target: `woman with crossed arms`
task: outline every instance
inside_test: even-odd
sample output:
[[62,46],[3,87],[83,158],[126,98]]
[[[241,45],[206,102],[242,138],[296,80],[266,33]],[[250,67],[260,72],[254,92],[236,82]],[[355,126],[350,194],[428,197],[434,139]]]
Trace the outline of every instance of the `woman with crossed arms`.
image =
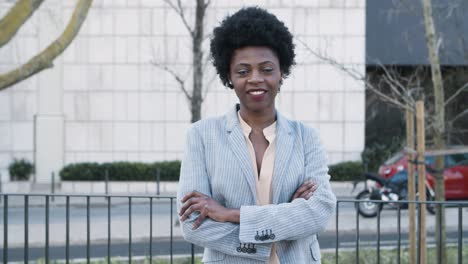
[[223,84],[234,90],[240,102],[223,116],[202,120],[193,124],[188,132],[177,197],[182,230],[185,240],[205,248],[203,263],[320,263],[320,251],[316,235],[325,228],[336,207],[336,199],[330,188],[326,155],[316,131],[300,122],[285,118],[275,109],[275,97],[280,90],[283,81],[289,74],[295,58],[293,38],[287,27],[272,14],[258,7],[243,8],[225,19],[214,30],[210,47],[213,63]]

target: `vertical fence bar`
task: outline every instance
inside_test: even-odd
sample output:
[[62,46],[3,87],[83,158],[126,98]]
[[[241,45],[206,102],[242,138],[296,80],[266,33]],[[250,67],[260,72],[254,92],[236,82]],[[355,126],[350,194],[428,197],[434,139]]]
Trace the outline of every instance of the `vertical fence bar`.
[[67,195],[66,198],[66,246],[65,250],[66,260],[66,264],[69,264],[70,254],[69,255],[70,241],[70,196]]
[[463,215],[462,206],[463,205],[459,204],[458,209],[458,263],[461,264],[463,263],[462,259],[463,247]]
[[173,264],[173,199],[171,196],[170,201],[170,263]]
[[[55,174],[53,171],[51,174],[51,194],[54,194],[55,192]],[[55,197],[53,196],[52,195],[52,199],[53,203],[55,201]]]
[[194,245],[192,242],[191,247],[191,264],[195,264],[195,259],[194,254],[195,256],[194,250],[195,252]]
[[3,263],[8,263],[8,195],[5,195],[4,200],[4,213],[3,218],[4,216],[3,222],[4,226],[3,227],[4,238],[3,245]]
[[108,264],[111,264],[111,198],[109,195],[107,198],[107,218],[108,222],[107,229],[108,227],[107,233],[108,231],[107,242],[107,260]]
[[418,225],[417,231],[418,241],[417,246],[418,244],[417,251],[417,262],[415,263],[420,263],[421,257],[421,232],[421,204],[419,200],[417,203],[418,206],[417,209],[417,227]]
[[29,215],[29,197],[30,196],[26,195],[24,197],[24,263],[27,264],[29,260],[29,242],[28,231],[28,227],[29,219],[28,221]]
[[154,198],[150,197],[150,232],[149,249],[149,260],[150,264],[152,264],[152,261],[153,257],[152,253],[153,245],[152,247],[153,233],[153,199]]
[[339,206],[340,202],[338,201],[337,200],[336,207],[336,213],[335,217],[336,217],[335,229],[336,239],[335,256],[336,264],[338,264],[339,258],[339,254],[338,256],[339,250],[338,252],[339,244],[339,235],[338,226],[339,216],[338,218],[339,212]]
[[359,202],[356,201],[355,203],[356,215],[356,263],[359,264],[359,247],[360,235],[359,218]]
[[[438,251],[439,253],[437,255],[438,262],[436,263],[442,263],[442,242],[441,244],[442,238],[442,229],[439,225],[438,235],[439,237],[438,242],[439,242],[437,246],[438,247]],[[438,223],[441,224],[442,222],[442,204],[436,204],[436,206],[438,206],[439,213],[438,216]],[[431,206],[431,204],[428,204],[428,206]],[[437,243],[437,238],[436,241]]]
[[132,197],[127,197],[129,198],[128,203],[129,201],[129,210],[128,214],[129,220],[129,237],[128,252],[129,256],[128,258],[129,264],[131,264],[132,260]]
[[156,172],[156,188],[157,186],[156,194],[159,195],[160,195],[160,169],[158,168]]
[[49,263],[49,197],[51,196],[47,195],[45,197],[46,206],[45,209],[45,263]]
[[[380,223],[381,217],[381,212],[380,208],[379,209],[378,207],[377,214],[377,264],[381,263],[380,262],[380,249],[381,231]],[[376,204],[380,207],[381,204]]]
[[90,264],[90,196],[86,196],[86,221],[87,233],[86,252],[86,260],[87,264]]
[[[402,204],[399,204],[397,210],[397,216],[398,214],[397,223],[398,240],[397,249],[397,263],[400,264],[401,250],[401,208]],[[411,233],[414,230],[410,230]]]

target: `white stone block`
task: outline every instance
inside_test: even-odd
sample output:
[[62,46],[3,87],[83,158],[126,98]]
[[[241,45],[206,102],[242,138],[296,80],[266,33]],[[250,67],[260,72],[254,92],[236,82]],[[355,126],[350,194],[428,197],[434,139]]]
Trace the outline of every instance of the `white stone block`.
[[139,126],[139,151],[151,151],[152,147],[152,124],[148,122],[144,122],[146,123],[140,123]]
[[184,143],[186,136],[186,132],[190,124],[186,123],[167,123],[165,127],[167,140],[166,145],[166,151],[170,152],[183,151],[185,143]]
[[[127,40],[127,47],[126,45],[127,51],[127,62],[132,63],[136,63],[140,62],[140,38],[138,37],[128,37]],[[142,60],[141,61],[146,63],[148,61],[147,58],[142,58]]]
[[293,96],[294,103],[293,101],[294,118],[303,121],[313,121],[318,120],[319,112],[319,97],[317,93],[305,92],[296,92]]
[[114,41],[113,37],[109,37],[105,36],[103,37],[90,37],[89,40],[90,49],[89,52],[89,59],[88,61],[92,63],[109,63],[113,62],[114,54]]
[[[187,29],[183,23],[182,20],[178,14],[172,9],[168,9],[166,12],[165,22],[165,26],[167,30],[166,34],[173,36],[184,36],[189,34]],[[153,25],[155,25],[154,22]]]
[[94,122],[88,124],[88,143],[87,150],[90,151],[100,151],[101,149],[101,142],[103,135],[102,131],[101,130],[101,125],[98,123]]
[[128,9],[118,9],[114,10],[115,14],[114,13],[115,23],[115,33],[119,35],[137,35],[139,32],[140,27],[139,24],[140,23],[139,18],[139,13],[137,9],[132,9],[126,8]]
[[141,6],[141,7],[145,8],[146,7],[165,7],[168,5],[164,2],[166,1],[162,1],[156,0],[158,1],[152,0],[140,0]]
[[99,9],[91,8],[88,13],[88,15],[83,25],[82,31],[83,29],[84,31],[82,32],[86,32],[91,35],[98,35],[102,34],[102,14],[101,14],[103,9]]
[[283,90],[277,97],[277,103],[276,105],[277,107],[283,115],[289,118],[293,118],[294,109],[293,108],[294,93],[293,92],[289,92],[290,88],[289,90],[285,85],[284,93]]
[[345,125],[345,151],[356,151],[361,152],[364,148],[364,134],[365,136],[364,122],[355,123],[351,123],[347,122]]
[[321,121],[343,121],[344,113],[344,97],[342,93],[320,93],[319,102],[319,117]]
[[[292,9],[284,8],[270,8],[267,10],[277,16],[277,18],[285,24],[285,26],[289,28],[290,30],[296,34],[302,34],[305,32],[303,31],[297,31],[295,25],[296,27],[295,20],[297,18],[303,20],[304,18],[303,14],[295,12],[294,13]],[[294,10],[295,11],[298,9]],[[302,28],[297,28],[300,29]]]
[[84,91],[88,90],[88,84],[89,86],[88,77],[88,71],[85,65],[69,65],[65,64],[63,70],[63,86],[65,91]]
[[345,152],[344,155],[344,160],[347,161],[360,161],[361,159],[361,152]]
[[13,92],[12,95],[12,118],[15,120],[32,120],[37,111],[37,104],[36,106],[37,101],[36,94],[29,92]]
[[115,68],[115,90],[125,91],[134,91],[138,90],[138,66],[136,65],[116,65]]
[[318,7],[319,5],[319,0],[295,0],[290,2],[294,2],[294,6],[297,8],[312,7]]
[[344,13],[343,9],[322,8],[319,12],[320,23],[319,34],[322,35],[343,35],[344,33],[343,21]]
[[343,84],[345,73],[338,68],[332,65],[328,64],[321,64],[319,67],[319,81],[318,83],[320,91],[342,91],[344,87],[343,88]]
[[165,127],[163,123],[151,123],[152,125],[152,150],[155,151],[159,151],[161,152],[165,150],[167,141],[166,138]]
[[109,91],[114,90],[115,80],[114,81],[115,71],[115,67],[112,65],[102,65],[101,68],[101,84],[100,89],[103,90]]
[[127,37],[123,36],[120,36],[115,38],[115,53],[114,62],[120,64],[128,62],[127,61]]
[[[154,8],[153,10],[152,8],[151,19],[152,19],[151,24],[152,34],[157,36],[161,36],[165,34],[166,28],[166,24],[165,19],[166,21],[166,16],[165,9],[159,8]],[[170,14],[175,14],[173,13],[172,13]],[[171,29],[169,28],[168,28],[166,29]]]
[[109,35],[114,34],[114,14],[113,9],[107,9],[105,8],[101,10],[101,18],[102,34]]
[[345,47],[344,38],[340,36],[325,36],[321,38],[320,39],[320,54],[326,58],[330,59],[339,63],[342,64],[344,60]]
[[[189,109],[189,103],[186,97],[183,93],[179,93],[177,96],[177,100],[178,104],[177,109],[177,120],[180,121],[188,121],[188,123],[191,119],[191,113]],[[203,108],[203,103],[202,105],[202,110]]]
[[119,122],[114,124],[114,149],[118,151],[134,151],[138,150],[138,123],[131,123]]
[[169,37],[166,38],[162,37],[154,37],[150,38],[142,38],[142,43],[141,47],[142,49],[140,52],[140,56],[143,60],[144,58],[148,58],[148,61],[152,61],[157,63],[160,64],[167,63],[168,57],[166,46],[166,39],[169,39]]
[[123,121],[127,120],[127,93],[125,93],[117,92],[113,94],[113,103],[114,107],[113,114],[113,120],[118,121]]
[[[76,122],[67,122],[65,125],[65,145],[66,151],[83,151],[87,150],[88,140],[88,129],[86,123]],[[76,156],[77,159],[80,160],[78,156]]]
[[[343,153],[341,152],[329,152],[327,156],[328,156],[328,163],[329,165],[333,165],[344,161],[343,157]],[[332,179],[333,181],[333,178]]]
[[86,66],[87,68],[88,86],[90,91],[102,91],[103,89],[103,79],[102,66],[100,65],[95,65],[91,64]]
[[139,93],[133,92],[127,94],[127,120],[139,120],[140,116],[139,109],[140,101],[139,96],[140,98]]
[[171,93],[165,93],[165,104],[166,102],[165,111],[165,120],[172,121],[177,120],[178,102],[178,94],[174,92],[169,92]]
[[306,29],[310,26],[314,26],[313,25],[309,25],[307,22],[308,9],[302,8],[294,8],[292,12],[293,27],[292,28],[295,34],[300,35],[305,35],[308,30]]
[[[113,158],[113,156],[111,152],[89,152],[89,160],[93,162],[103,163],[108,162],[112,162]],[[103,182],[102,184],[104,184]]]
[[128,152],[127,155],[127,161],[132,162],[139,162],[140,160],[140,155],[139,153],[141,152],[137,151],[139,152]]
[[4,91],[0,93],[0,121],[7,121],[11,119],[12,118],[11,113],[11,93],[8,92],[8,91]]
[[113,101],[113,97],[112,93],[98,92],[94,92],[90,97],[90,119],[93,120],[112,120],[113,118],[113,108],[114,110]]
[[365,9],[346,9],[344,13],[344,19],[345,33],[346,35],[357,36],[365,36],[365,27],[366,29],[365,22],[366,17],[365,14]]
[[80,38],[79,34],[75,39],[75,41],[72,41],[62,54],[63,59],[66,64],[69,64],[77,62],[77,58],[76,45],[75,43],[76,39]]
[[217,115],[217,110],[216,112],[217,106],[217,102],[216,97],[217,93],[213,92],[209,92],[205,98],[205,99],[202,106],[202,117],[205,118],[215,116]]
[[0,149],[5,150],[11,150],[12,148],[12,141],[13,143],[12,136],[12,123],[8,122],[0,122]]
[[90,52],[90,50],[96,48],[92,46],[90,46],[89,39],[88,37],[82,37],[74,40],[73,43],[75,44],[76,58],[76,62],[79,63],[85,63],[89,62]]
[[75,109],[74,104],[75,106],[75,99],[74,101],[75,95],[72,93],[64,93],[63,98],[63,110],[65,117],[66,120],[69,121],[74,121],[75,119]]
[[74,103],[73,108],[74,106],[75,119],[77,120],[86,121],[84,120],[89,120],[90,116],[89,95],[86,93],[75,93],[74,99]]
[[114,131],[113,126],[113,124],[108,122],[104,122],[102,123],[101,124],[101,133],[102,133],[100,142],[101,144],[101,150],[106,151],[108,152],[113,150],[113,140],[114,136],[113,131]]
[[[0,169],[7,169],[10,163],[13,159],[12,155],[9,153],[0,153]],[[0,181],[1,179],[3,183],[4,181],[4,180],[0,178]],[[2,173],[2,177],[4,175],[7,175]]]
[[344,53],[344,61],[347,63],[361,64],[365,64],[365,37],[347,37],[344,39],[345,49],[344,47],[345,52]]
[[343,125],[340,123],[322,123],[320,124],[319,125],[319,129],[320,133],[325,149],[330,152],[341,152],[344,148],[344,136]]
[[140,119],[146,121],[160,120],[164,120],[165,116],[166,106],[166,101],[163,93],[140,93],[140,105],[139,103],[140,111]]
[[365,93],[363,92],[359,92],[357,93],[345,93],[345,119],[347,121],[359,121],[364,122],[365,120]]
[[127,153],[125,152],[119,152],[113,151],[113,160],[114,162],[121,161],[127,161]]
[[17,47],[13,42],[8,42],[10,43],[6,43],[0,50],[0,63],[5,64],[10,64],[17,63],[16,53]]
[[15,151],[29,151],[33,150],[33,145],[34,127],[32,122],[13,122],[11,128],[12,126],[12,142],[13,140],[12,149]]
[[[145,64],[139,67],[139,73],[140,91],[152,91],[155,89],[153,81],[154,77],[154,66]],[[149,56],[145,59],[150,60]]]

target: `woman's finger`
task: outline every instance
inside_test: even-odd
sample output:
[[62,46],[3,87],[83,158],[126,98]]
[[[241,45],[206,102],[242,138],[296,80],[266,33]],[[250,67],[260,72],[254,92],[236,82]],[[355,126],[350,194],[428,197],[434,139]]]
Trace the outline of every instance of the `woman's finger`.
[[179,215],[183,215],[187,209],[188,208],[192,206],[192,205],[197,203],[199,202],[199,198],[194,197],[189,199],[184,203],[184,204],[181,209],[179,213]]
[[184,203],[185,202],[188,200],[193,197],[200,197],[205,196],[205,195],[196,191],[193,191],[189,193],[184,196],[181,201],[182,202]]
[[207,216],[208,214],[208,208],[206,204],[201,211],[201,212],[197,219],[194,223],[192,228],[195,229],[196,229],[200,226]]

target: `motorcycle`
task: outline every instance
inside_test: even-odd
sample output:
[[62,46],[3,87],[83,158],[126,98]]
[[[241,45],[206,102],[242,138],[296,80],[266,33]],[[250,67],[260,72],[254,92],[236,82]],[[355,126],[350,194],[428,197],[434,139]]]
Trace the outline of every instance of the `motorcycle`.
[[[407,181],[407,176],[405,171],[401,171],[389,179],[387,179],[371,173],[365,173],[364,175],[367,181],[378,183],[374,185],[376,186],[368,187],[357,195],[355,199],[368,202],[361,202],[357,204],[359,214],[368,218],[377,216],[378,212],[383,209],[384,203],[377,203],[369,201],[374,200],[388,201],[390,206],[394,208],[400,207],[407,207],[407,204],[403,203],[392,203],[392,201],[397,201],[408,200]],[[426,201],[434,201],[435,197],[434,191],[426,181]],[[428,212],[435,215],[435,205],[428,203],[426,206]],[[416,186],[416,200],[418,200],[418,195],[417,191],[418,189]]]

